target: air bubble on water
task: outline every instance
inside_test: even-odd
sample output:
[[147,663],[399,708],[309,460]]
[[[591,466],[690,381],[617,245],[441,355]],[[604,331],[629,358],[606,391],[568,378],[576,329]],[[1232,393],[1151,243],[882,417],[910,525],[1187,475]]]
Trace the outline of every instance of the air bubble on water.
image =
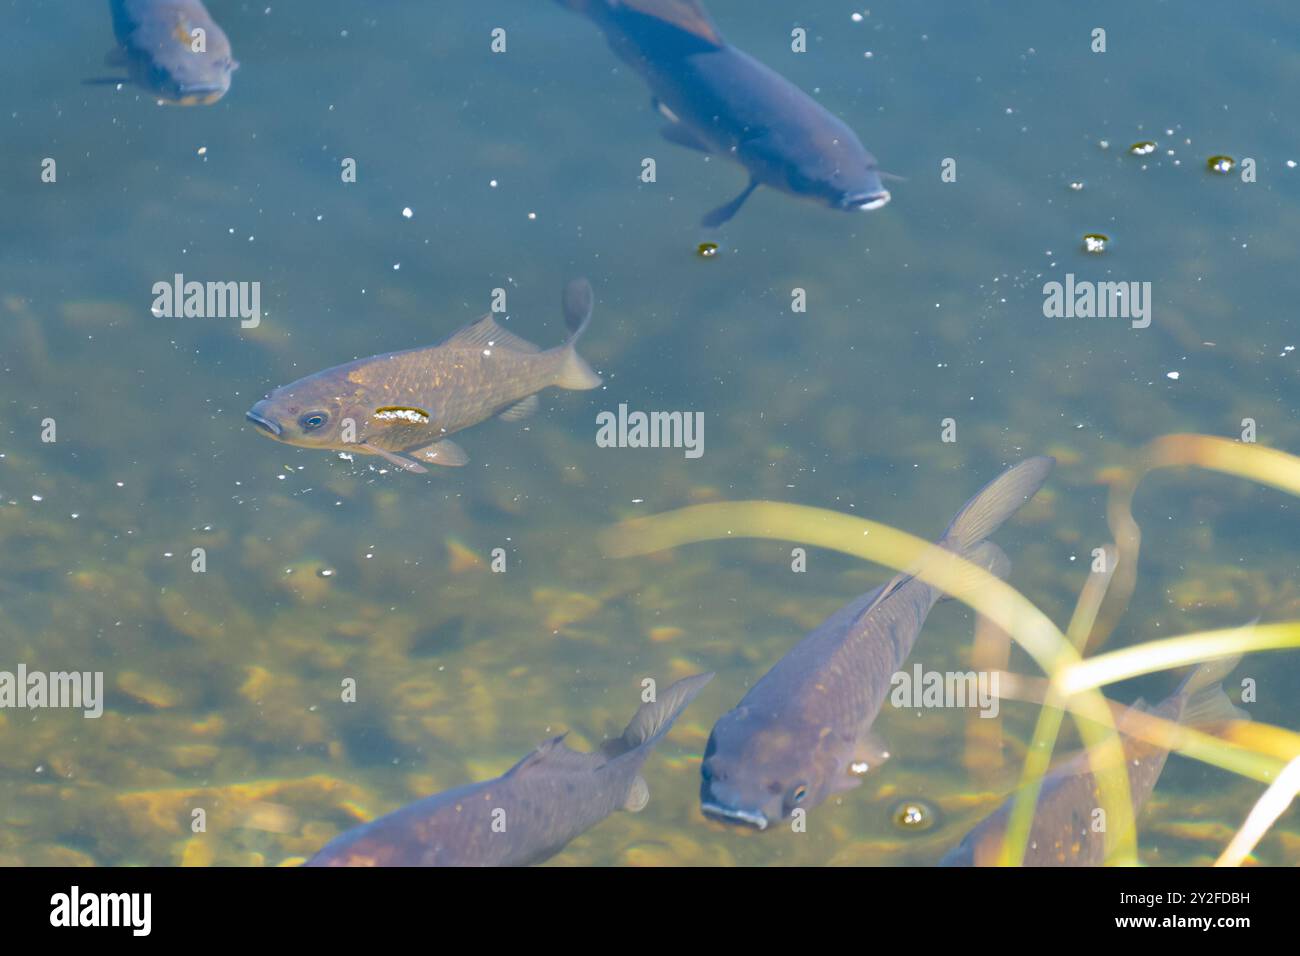
[[1149,155],[1155,152],[1157,148],[1157,144],[1152,141],[1142,141],[1134,143],[1130,146],[1129,151],[1132,155],[1139,156]]
[[498,185],[498,180],[494,179],[489,181],[489,186],[492,188],[496,188]]
[[914,832],[928,830],[936,823],[937,813],[933,806],[927,802],[917,799],[907,799],[895,805],[891,812],[891,820],[897,828]]
[[1235,161],[1232,157],[1224,155],[1215,155],[1207,158],[1207,169],[1211,172],[1223,175],[1227,175],[1235,167]]
[[400,261],[399,263],[395,263],[393,266],[393,270],[396,271],[400,270],[401,266]]
[[1083,241],[1083,245],[1084,251],[1093,254],[1099,254],[1105,251],[1110,238],[1104,234],[1096,233],[1084,234]]
[[402,216],[407,219],[411,219],[413,216],[413,210],[409,207],[404,207],[402,211]]
[[700,257],[707,258],[716,256],[718,252],[718,244],[713,242],[701,242],[697,248],[697,253]]
[[538,215],[534,212],[529,212],[528,215],[529,220],[536,220]]
[[1171,380],[1178,380],[1180,377],[1180,373],[1176,371],[1171,371],[1166,373],[1166,377]]
[[1073,191],[1081,191],[1084,187],[1084,183],[1081,181],[1074,181],[1069,184],[1069,188]]

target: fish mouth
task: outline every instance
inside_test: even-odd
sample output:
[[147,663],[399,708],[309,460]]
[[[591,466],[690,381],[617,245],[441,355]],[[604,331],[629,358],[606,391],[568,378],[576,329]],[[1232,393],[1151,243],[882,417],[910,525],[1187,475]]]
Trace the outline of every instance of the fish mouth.
[[874,192],[857,194],[844,198],[843,207],[847,209],[866,211],[878,210],[889,203],[892,197],[889,191],[882,189]]
[[277,438],[282,435],[282,429],[280,425],[273,421],[269,420],[250,410],[246,414],[247,419],[269,434]]
[[768,827],[768,819],[763,813],[729,807],[710,802],[701,802],[701,809],[704,815],[718,822],[747,826],[762,831]]

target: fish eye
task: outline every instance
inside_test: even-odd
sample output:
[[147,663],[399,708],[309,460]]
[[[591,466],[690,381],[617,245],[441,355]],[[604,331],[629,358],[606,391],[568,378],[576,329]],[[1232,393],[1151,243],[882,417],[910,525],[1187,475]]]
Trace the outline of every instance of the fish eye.
[[795,786],[791,792],[791,799],[792,803],[797,804],[801,802],[806,798],[808,790],[806,785],[800,784]]
[[310,431],[318,429],[325,424],[328,419],[328,413],[323,411],[314,411],[304,414],[299,420],[299,424],[304,431]]

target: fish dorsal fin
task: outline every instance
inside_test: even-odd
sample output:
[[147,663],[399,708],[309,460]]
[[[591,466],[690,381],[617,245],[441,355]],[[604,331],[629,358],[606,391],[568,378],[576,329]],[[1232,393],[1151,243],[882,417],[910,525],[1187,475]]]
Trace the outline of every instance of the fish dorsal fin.
[[615,13],[630,12],[671,27],[714,48],[725,47],[725,42],[712,19],[697,0],[610,0],[610,6]]
[[515,776],[524,775],[541,770],[554,770],[575,769],[604,761],[597,755],[575,751],[563,742],[567,734],[562,734],[544,742],[510,769],[505,776]]
[[445,340],[444,345],[467,348],[498,348],[523,353],[536,353],[540,351],[539,347],[517,336],[503,328],[495,322],[490,313],[459,330]]

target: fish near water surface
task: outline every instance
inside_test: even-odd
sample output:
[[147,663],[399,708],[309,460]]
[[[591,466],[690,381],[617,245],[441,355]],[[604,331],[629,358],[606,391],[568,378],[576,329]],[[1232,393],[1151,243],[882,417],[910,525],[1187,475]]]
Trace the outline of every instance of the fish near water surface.
[[467,464],[468,455],[447,436],[497,415],[507,421],[521,420],[539,407],[538,392],[545,388],[592,389],[603,381],[576,352],[576,343],[589,324],[594,298],[588,281],[575,279],[566,286],[562,304],[569,336],[563,345],[544,351],[501,327],[490,314],[459,330],[441,344],[368,357],[322,371],[274,390],[245,415],[264,435],[292,445],[376,455],[407,471],[426,472],[425,464],[456,466]]
[[[1094,811],[1101,806],[1097,781],[1085,751],[1063,761],[1043,778],[1022,863],[1027,866],[1101,866],[1106,860],[1105,832],[1093,831]],[[1132,723],[1131,713],[1144,713],[1193,727],[1249,717],[1232,705],[1219,683],[1236,667],[1240,657],[1208,662],[1197,667],[1172,695],[1150,710],[1140,701],[1117,719],[1127,769],[1134,816],[1139,814],[1153,791],[1165,765],[1169,750],[1124,733],[1125,719]],[[1010,799],[966,835],[959,845],[943,856],[940,866],[995,866],[998,862],[1014,801]]]
[[[931,608],[943,595],[938,589],[909,574],[902,574],[837,611],[778,661],[713,728],[704,755],[700,796],[702,813],[713,820],[765,830],[801,809],[809,810],[835,794],[858,786],[865,772],[888,755],[871,734],[872,725],[891,689],[891,679],[905,662]],[[1008,569],[1007,559],[988,537],[1038,491],[1055,464],[1051,457],[1034,457],[1011,467],[972,498],[957,514],[927,561],[948,551],[1003,577]]]
[[669,121],[662,135],[677,145],[732,158],[747,169],[751,181],[737,198],[709,213],[702,223],[715,228],[733,217],[756,187],[763,185],[842,210],[877,210],[890,201],[890,193],[883,187],[877,161],[849,127],[787,79],[726,42],[697,0],[558,0],[563,5],[592,19],[601,28],[616,55],[636,70],[651,87],[656,109]]
[[540,863],[561,850],[566,844],[619,809],[640,811],[649,799],[649,790],[639,771],[658,742],[667,734],[677,717],[714,675],[707,673],[681,679],[659,693],[657,701],[641,705],[622,735],[595,753],[578,752],[564,745],[562,736],[548,740],[502,776],[429,797],[340,835],[304,864],[308,866],[508,866]]
[[145,89],[162,101],[174,105],[207,105],[217,102],[229,90],[232,72],[240,65],[233,58],[229,39],[199,0],[109,0],[117,46],[109,55],[110,65],[126,68],[127,79],[100,79],[88,81],[94,83],[120,83],[128,80]]

